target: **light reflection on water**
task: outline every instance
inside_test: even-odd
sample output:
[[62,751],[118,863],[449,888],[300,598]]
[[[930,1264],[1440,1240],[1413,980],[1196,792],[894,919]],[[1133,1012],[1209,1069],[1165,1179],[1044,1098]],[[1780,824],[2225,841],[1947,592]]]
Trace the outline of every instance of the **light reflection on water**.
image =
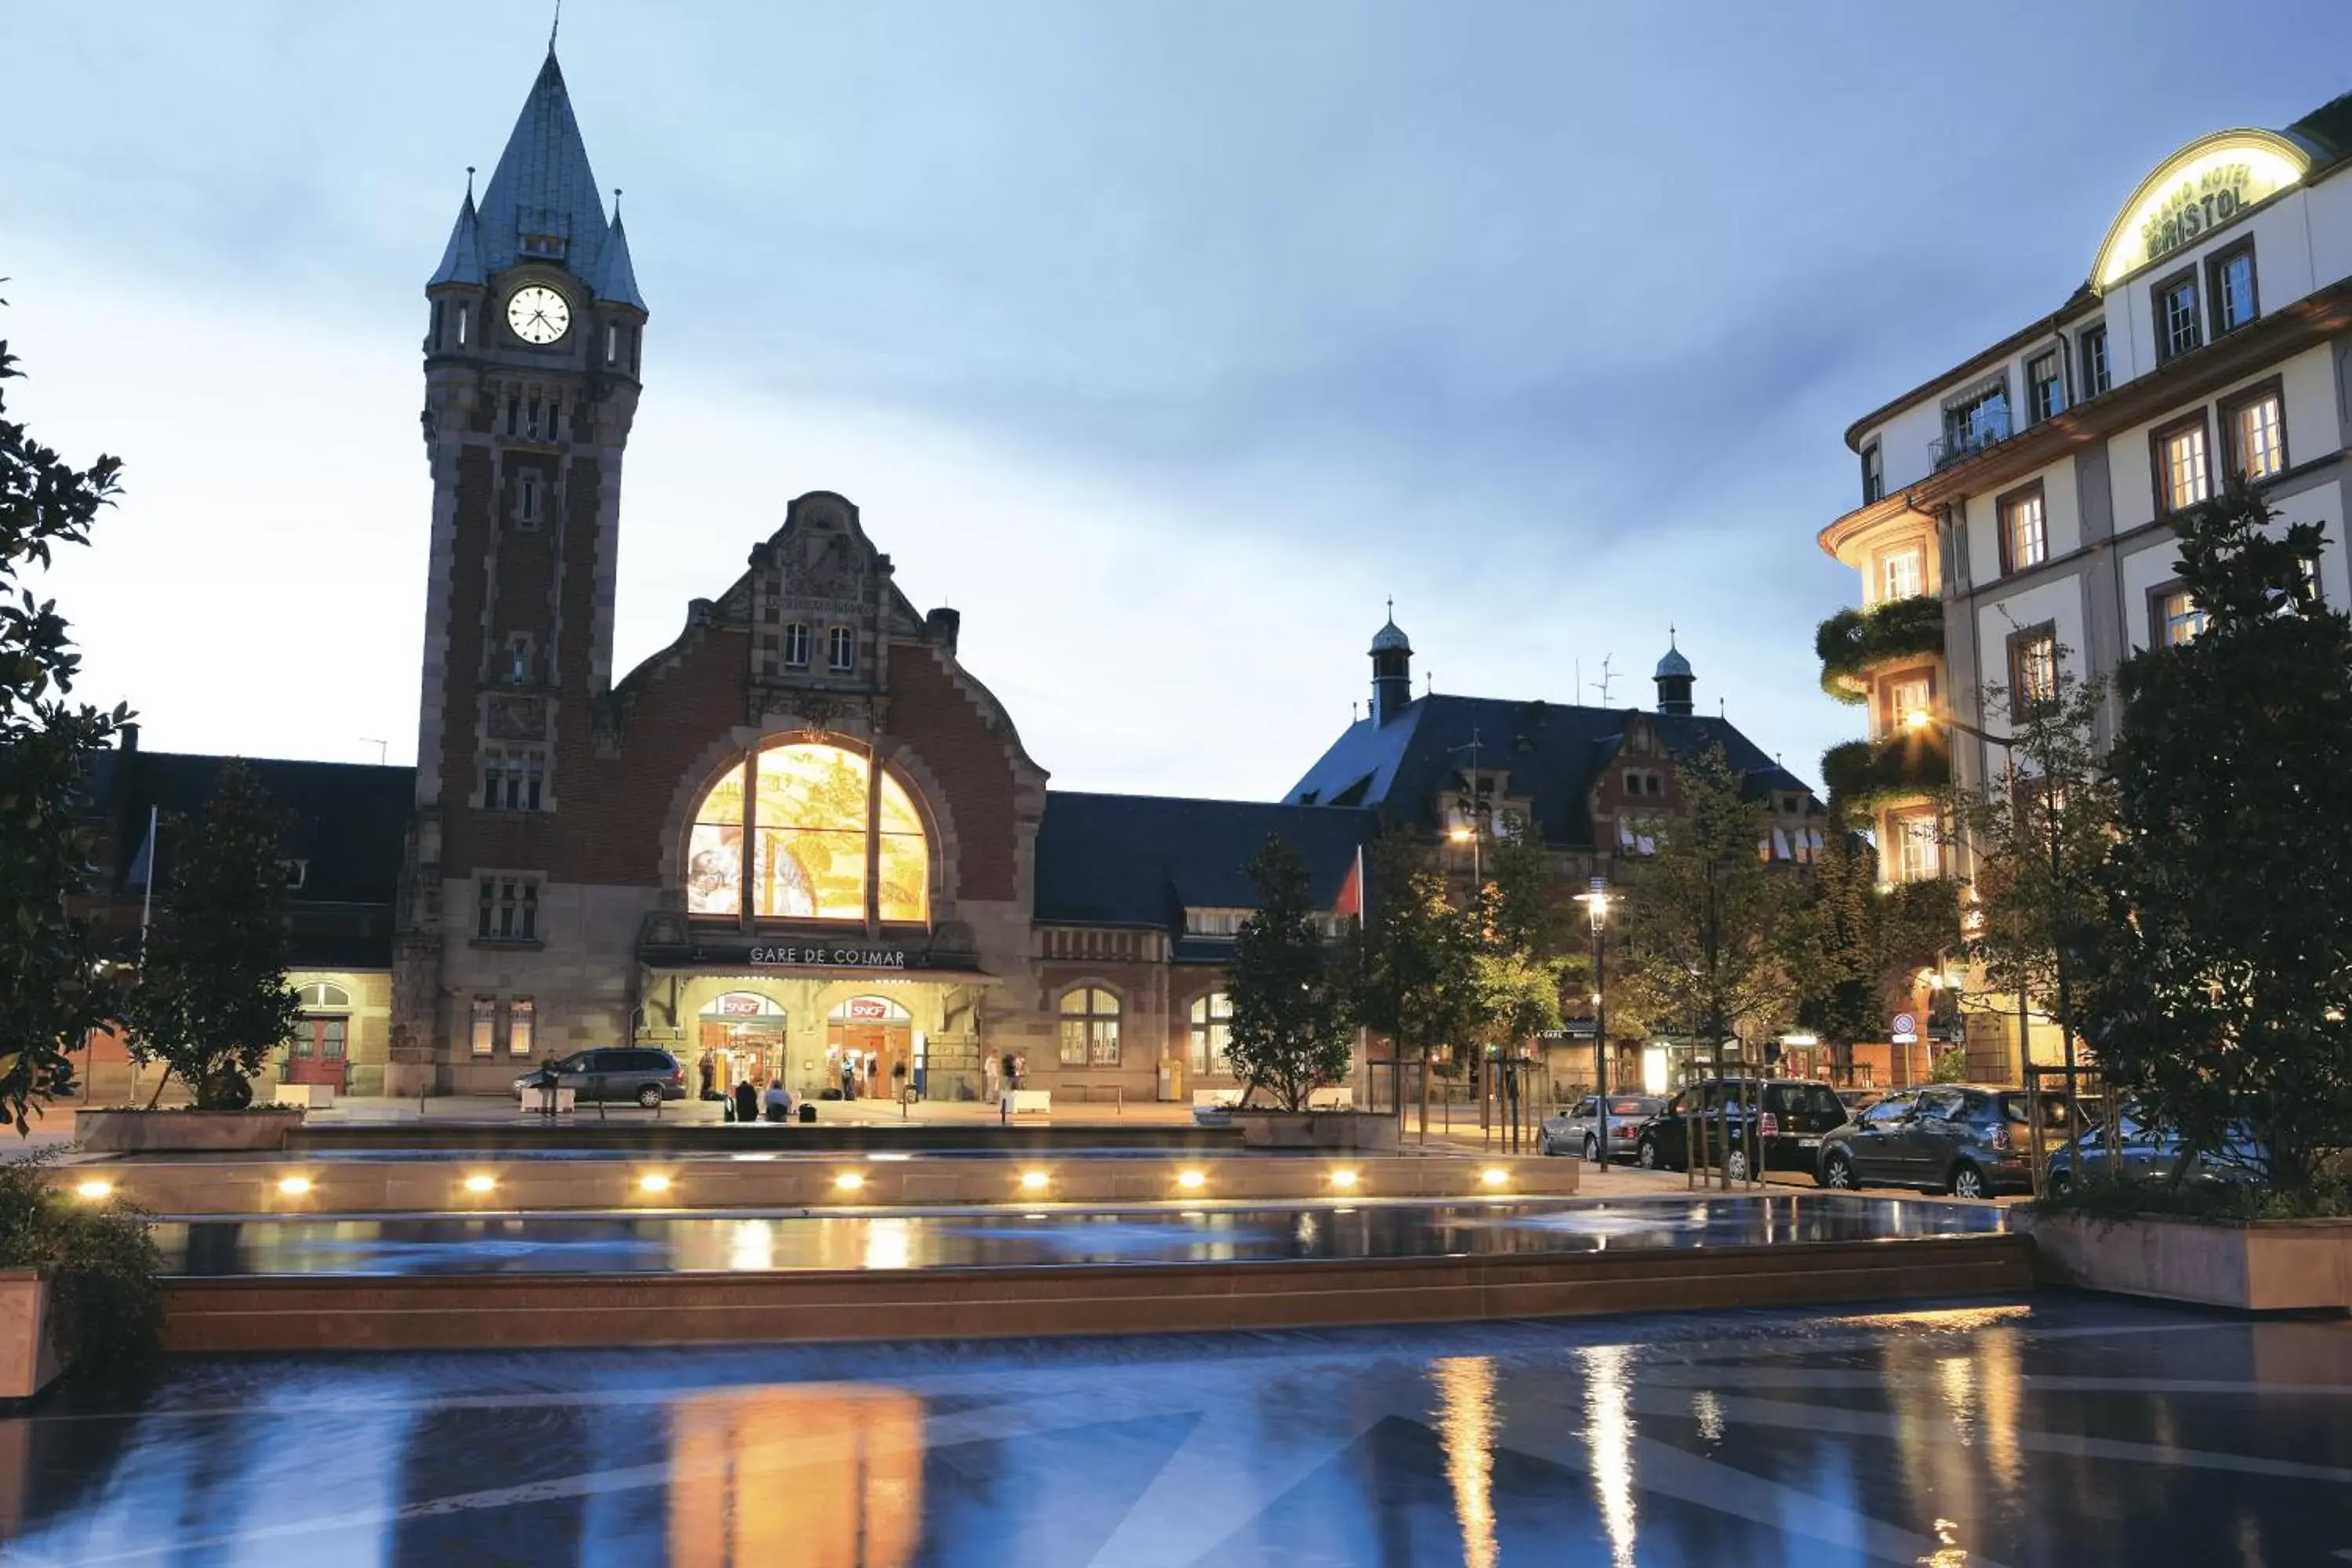
[[1611,1546],[1614,1568],[1632,1568],[1635,1562],[1636,1520],[1633,1448],[1635,1431],[1631,1407],[1633,1355],[1625,1345],[1587,1347],[1578,1352],[1585,1377],[1587,1423],[1583,1434],[1591,1450],[1593,1483]]
[[922,1401],[909,1394],[871,1385],[813,1384],[721,1391],[685,1396],[673,1406],[669,1424],[668,1540],[670,1568],[739,1568],[785,1563],[814,1568],[902,1568],[913,1560],[921,1533],[925,1440]]
[[1438,1429],[1444,1451],[1463,1544],[1465,1568],[1493,1568],[1498,1559],[1492,1485],[1496,1430],[1494,1361],[1486,1356],[1444,1358],[1433,1363],[1429,1372],[1439,1391]]

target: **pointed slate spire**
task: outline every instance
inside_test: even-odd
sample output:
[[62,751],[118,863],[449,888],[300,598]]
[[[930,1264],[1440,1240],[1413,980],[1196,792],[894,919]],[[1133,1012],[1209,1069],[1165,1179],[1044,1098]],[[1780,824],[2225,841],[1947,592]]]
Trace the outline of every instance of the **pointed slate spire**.
[[468,187],[440,263],[427,283],[427,288],[452,283],[480,285],[488,281],[481,259],[478,214],[471,188],[472,169],[468,170]]
[[483,195],[478,216],[483,265],[491,274],[527,259],[557,262],[593,287],[608,227],[595,182],[556,56],[551,47]]
[[643,312],[647,309],[638,290],[620,211],[620,191],[616,189],[612,222],[604,243],[597,275],[589,280],[598,299],[631,306]]

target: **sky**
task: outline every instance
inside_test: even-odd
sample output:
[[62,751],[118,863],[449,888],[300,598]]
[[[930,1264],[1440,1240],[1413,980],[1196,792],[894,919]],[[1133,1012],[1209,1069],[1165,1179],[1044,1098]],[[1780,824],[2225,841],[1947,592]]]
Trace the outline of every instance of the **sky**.
[[[916,605],[961,610],[962,661],[998,694],[1057,787],[1273,798],[1301,775],[1370,694],[1367,647],[1390,598],[1437,691],[1591,703],[1647,706],[1670,625],[1697,671],[1697,694],[1804,778],[1861,718],[1820,694],[1812,628],[1860,590],[1813,538],[1860,498],[1849,423],[2059,304],[2137,180],[2178,145],[2224,125],[2282,126],[2352,87],[2352,5],[2105,0],[2013,10],[1732,3],[1597,6],[1563,0],[1029,0],[666,5],[569,0],[557,46],[595,173],[621,198],[650,322],[624,487],[616,670],[664,647],[808,489],[846,493]],[[546,49],[551,6],[520,0],[0,2],[0,331],[25,363],[8,407],[69,458],[122,458],[121,503],[47,580],[85,651],[81,696],[139,710],[148,747],[360,762],[414,761],[430,485],[419,430],[424,295],[473,164],[488,178]]]

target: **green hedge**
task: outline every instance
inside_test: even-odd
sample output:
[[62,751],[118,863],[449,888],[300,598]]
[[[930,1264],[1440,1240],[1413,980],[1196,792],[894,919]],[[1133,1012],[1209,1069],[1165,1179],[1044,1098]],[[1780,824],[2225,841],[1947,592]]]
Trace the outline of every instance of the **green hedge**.
[[1886,602],[1869,609],[1849,608],[1826,618],[1816,630],[1816,650],[1822,661],[1822,689],[1836,700],[1857,705],[1867,700],[1859,679],[1869,668],[1894,658],[1943,654],[1945,644],[1942,601],[1932,595],[1917,595]]
[[1864,806],[1878,798],[1933,793],[1949,784],[1949,753],[1938,737],[1904,732],[1878,741],[1853,741],[1830,748],[1822,758],[1822,779],[1832,799],[1849,807]]

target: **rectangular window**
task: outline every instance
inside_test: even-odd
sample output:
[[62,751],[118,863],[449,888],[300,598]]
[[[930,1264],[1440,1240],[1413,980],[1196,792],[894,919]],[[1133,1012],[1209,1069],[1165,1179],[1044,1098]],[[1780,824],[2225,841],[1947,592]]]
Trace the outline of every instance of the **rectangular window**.
[[856,644],[856,633],[852,627],[835,626],[828,630],[828,668],[834,673],[848,673],[855,669]]
[[2083,328],[2080,337],[2081,374],[2079,384],[2082,396],[2088,398],[2101,395],[2109,390],[2111,384],[2106,329],[2103,324]]
[[486,1058],[494,1055],[497,1017],[497,1003],[494,997],[476,996],[472,1004],[470,1047],[472,1055],[478,1058]]
[[1948,464],[2007,438],[2012,433],[2011,414],[2007,400],[2005,377],[1976,389],[1947,404],[1943,411],[1944,429],[1941,461]]
[[1936,814],[1931,810],[1905,814],[1892,818],[1889,825],[1895,841],[1895,868],[1896,880],[1906,883],[1934,880],[1941,872],[1940,838]]
[[2011,635],[2009,641],[2010,689],[2009,707],[2012,721],[2022,721],[2026,717],[2055,701],[2058,695],[2058,666],[2054,626],[2046,624]]
[[470,317],[470,304],[460,303],[457,314],[457,347],[463,348],[467,346],[469,337]]
[[2249,480],[2260,480],[2281,473],[2287,466],[2283,413],[2282,383],[2277,378],[2221,401],[2220,412],[2230,474]]
[[1916,546],[1887,552],[1881,560],[1881,601],[1898,600],[1920,595],[1926,592],[1923,551]]
[[2206,500],[2211,493],[2207,433],[2202,411],[2151,434],[2155,468],[2157,508],[2159,516],[2185,510]]
[[429,331],[430,343],[432,350],[438,351],[443,345],[444,323],[445,310],[443,301],[436,300],[432,303]]
[[2154,285],[2151,295],[2158,360],[2160,363],[2200,347],[2204,340],[2196,272],[2193,268]]
[[526,400],[525,431],[527,438],[534,440],[541,438],[541,400],[533,395]]
[[805,623],[793,622],[782,627],[782,662],[788,668],[803,668],[807,667],[811,655],[811,629]]
[[2026,370],[2031,419],[2037,424],[2063,411],[2065,406],[2063,359],[2059,352],[2053,349],[2031,360]]
[[2212,258],[2209,265],[2213,334],[2217,337],[2252,322],[2258,310],[2252,241],[2247,240]]
[[516,515],[518,525],[525,530],[535,529],[540,523],[541,511],[541,476],[535,471],[527,470],[518,477]]
[[1902,732],[1910,715],[1916,712],[1933,714],[1932,680],[1927,675],[1900,677],[1888,685],[1886,732]]
[[2043,489],[2038,482],[2000,498],[1998,507],[2000,532],[2001,566],[2005,574],[2026,570],[2047,560],[2049,551]]
[[2176,586],[2158,589],[2152,594],[2153,614],[2152,637],[2158,647],[2174,647],[2189,643],[2206,629],[2207,616],[2186,589]]
[[1882,449],[1878,443],[1874,442],[1864,447],[1861,454],[1863,490],[1863,501],[1866,505],[1878,501],[1884,495],[1884,473]]
[[508,941],[536,941],[538,884],[533,879],[499,875],[478,879],[478,937],[487,940]]
[[518,1057],[529,1057],[533,1054],[535,1044],[535,1005],[532,998],[518,997],[509,1004],[508,1043],[509,1054]]
[[510,393],[507,396],[505,405],[505,434],[510,437],[515,437],[519,432],[520,407],[520,400],[518,395]]
[[619,358],[620,337],[618,323],[608,322],[605,334],[604,363],[609,367],[617,365]]

